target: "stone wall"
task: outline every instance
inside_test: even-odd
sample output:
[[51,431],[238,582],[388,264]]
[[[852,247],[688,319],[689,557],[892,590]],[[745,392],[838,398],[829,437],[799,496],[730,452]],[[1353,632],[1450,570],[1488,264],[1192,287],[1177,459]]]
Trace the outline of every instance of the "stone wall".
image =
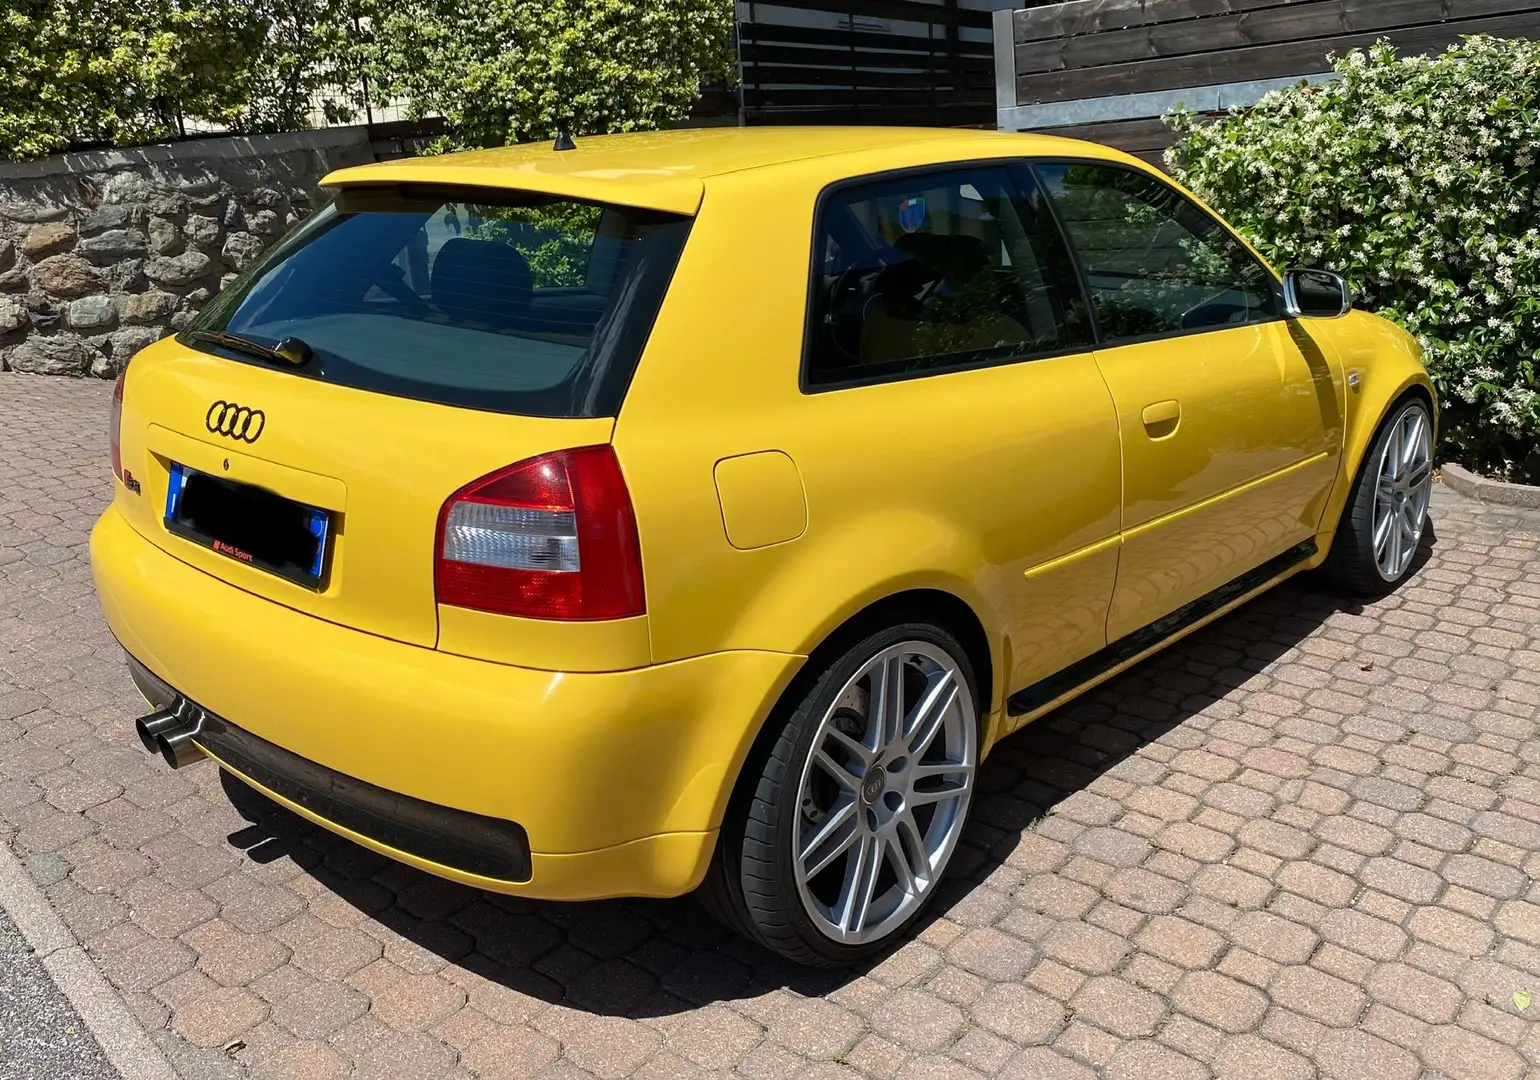
[[331,169],[374,160],[365,127],[353,127],[267,136],[208,139],[162,146],[62,155],[34,162],[0,163],[0,370],[112,378],[136,351],[183,326],[206,300],[322,199],[318,181]]

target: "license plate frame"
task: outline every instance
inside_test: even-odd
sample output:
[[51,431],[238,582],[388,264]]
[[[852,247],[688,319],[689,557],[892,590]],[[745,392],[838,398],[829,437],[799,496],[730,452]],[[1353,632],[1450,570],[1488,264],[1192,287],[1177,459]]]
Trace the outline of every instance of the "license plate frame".
[[[248,565],[311,590],[323,591],[329,570],[333,524],[331,511],[305,504],[260,487],[209,474],[179,463],[171,462],[163,522],[169,532],[241,564]],[[188,493],[191,485],[195,504],[211,504],[212,517],[221,510],[230,513],[235,504],[244,503],[255,513],[292,514],[309,539],[302,541],[290,525],[285,541],[300,550],[300,559],[278,557],[267,537],[260,543],[236,543],[231,535],[219,536],[203,528],[187,513]],[[273,532],[273,522],[253,522],[246,526],[254,535],[264,531]]]

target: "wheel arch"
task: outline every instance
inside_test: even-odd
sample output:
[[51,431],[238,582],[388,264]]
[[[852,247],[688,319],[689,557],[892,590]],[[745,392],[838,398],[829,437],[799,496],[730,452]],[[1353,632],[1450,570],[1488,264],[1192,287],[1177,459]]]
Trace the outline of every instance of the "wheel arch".
[[825,667],[856,641],[875,630],[898,622],[913,621],[931,622],[953,634],[965,651],[977,683],[981,757],[987,749],[988,719],[997,709],[994,699],[999,690],[999,664],[987,626],[974,607],[955,592],[928,586],[903,587],[866,602],[828,631],[808,652],[806,659],[765,712],[728,775],[714,820],[717,828],[745,803],[750,794],[745,778],[757,775],[757,767],[770,753],[785,717],[811,688]]
[[1319,540],[1321,552],[1317,559],[1323,562],[1338,529],[1366,454],[1380,429],[1393,411],[1415,396],[1427,403],[1433,418],[1436,450],[1440,410],[1437,394],[1421,358],[1421,352],[1413,337],[1388,321],[1356,311],[1333,330],[1332,337],[1349,381],[1343,420],[1343,444],[1338,475],[1323,517]]

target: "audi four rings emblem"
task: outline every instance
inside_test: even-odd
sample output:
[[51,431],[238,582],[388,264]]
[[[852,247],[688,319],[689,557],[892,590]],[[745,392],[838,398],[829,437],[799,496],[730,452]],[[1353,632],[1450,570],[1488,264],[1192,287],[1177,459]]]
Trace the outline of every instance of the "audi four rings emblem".
[[212,433],[250,443],[255,443],[265,429],[265,415],[262,411],[224,401],[215,401],[206,415],[206,427]]

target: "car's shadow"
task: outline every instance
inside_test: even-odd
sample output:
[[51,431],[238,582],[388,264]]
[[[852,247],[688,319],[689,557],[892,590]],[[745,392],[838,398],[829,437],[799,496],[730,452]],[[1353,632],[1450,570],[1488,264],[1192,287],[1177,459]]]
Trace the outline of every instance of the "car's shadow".
[[[809,970],[780,960],[720,927],[693,899],[550,903],[479,892],[389,861],[297,817],[229,777],[223,778],[228,796],[249,825],[228,838],[258,864],[288,858],[357,910],[400,935],[430,968],[447,962],[524,994],[601,1014],[637,1018],[670,1014],[708,1003],[754,996],[783,986],[808,997],[830,994],[882,961],[837,972]],[[1039,823],[1078,792],[1088,804],[1101,798],[1086,789],[1151,743],[1222,703],[1232,690],[1253,680],[1318,630],[1328,617],[1356,606],[1324,592],[1314,576],[1288,582],[1001,742],[980,769],[972,819],[940,893],[913,936],[947,913],[972,924],[994,917],[977,905],[999,905],[1000,885],[1008,892],[1018,876],[1007,861]],[[1202,744],[1207,723],[1179,741],[1183,748]],[[1418,569],[1431,557],[1432,528],[1418,553]],[[1117,777],[1137,786],[1141,770],[1129,766]]]

